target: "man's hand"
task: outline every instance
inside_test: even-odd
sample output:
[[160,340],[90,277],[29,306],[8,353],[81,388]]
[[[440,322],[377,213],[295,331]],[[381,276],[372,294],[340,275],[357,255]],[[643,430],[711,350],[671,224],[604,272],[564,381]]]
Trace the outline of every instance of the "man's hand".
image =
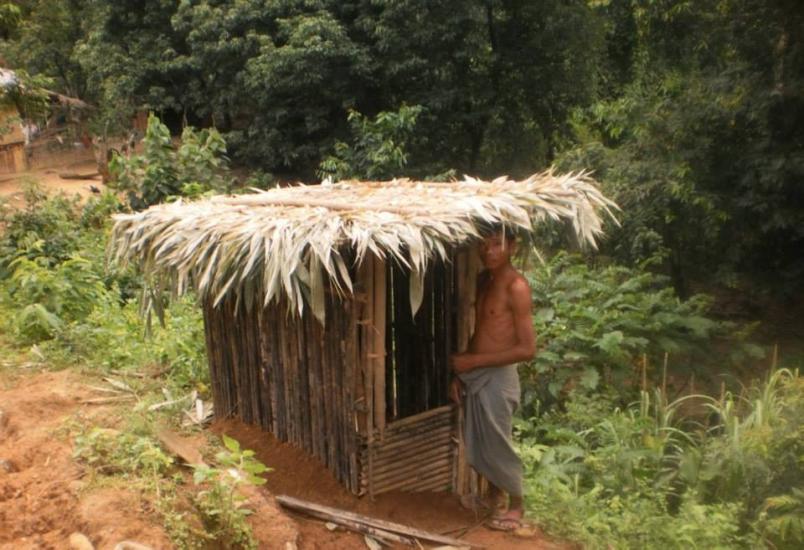
[[462,383],[458,378],[454,378],[451,382],[449,389],[449,396],[450,400],[456,404],[460,404],[462,400]]
[[475,360],[475,355],[468,353],[461,353],[457,354],[453,354],[450,358],[450,365],[453,371],[458,374],[464,373],[470,371],[478,366]]

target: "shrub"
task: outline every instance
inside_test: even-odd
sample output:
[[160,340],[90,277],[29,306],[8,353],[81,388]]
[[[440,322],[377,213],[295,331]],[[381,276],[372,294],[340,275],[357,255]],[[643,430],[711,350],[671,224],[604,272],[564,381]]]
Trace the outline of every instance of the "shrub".
[[335,144],[333,154],[324,159],[319,166],[319,177],[331,177],[336,180],[355,178],[364,178],[376,180],[388,179],[399,175],[408,163],[407,150],[414,137],[416,122],[423,109],[419,106],[403,106],[397,112],[381,112],[372,120],[355,111],[350,111],[348,118],[352,135],[352,143],[348,144],[340,141]]
[[262,485],[266,480],[258,475],[271,470],[256,459],[254,451],[242,449],[237,441],[224,435],[223,440],[226,448],[215,455],[219,467],[195,466],[194,480],[196,484],[205,486],[195,497],[195,503],[207,531],[223,548],[255,548],[258,546],[245,519],[253,512],[245,507],[246,497],[237,491],[240,487]]
[[228,167],[225,141],[216,129],[196,130],[188,126],[184,129],[178,149],[174,148],[168,128],[155,116],[151,113],[143,141],[143,153],[129,156],[115,155],[110,162],[109,168],[114,180],[109,185],[127,192],[129,205],[136,210],[185,194],[194,196],[211,191],[225,191],[231,185],[226,175]]
[[47,265],[51,266],[67,259],[78,249],[78,197],[70,199],[63,195],[49,197],[35,181],[27,181],[23,186],[26,205],[23,209],[13,210],[9,207],[0,210],[0,226],[4,227],[0,242],[0,279],[8,278],[13,270],[11,263],[21,256],[30,259],[43,258]]
[[647,355],[653,364],[659,364],[664,352],[672,354],[676,367],[685,359],[689,365],[697,364],[706,345],[710,347],[717,339],[728,337],[731,342],[731,360],[738,361],[748,356],[762,355],[761,349],[744,341],[743,333],[732,323],[716,321],[708,317],[709,299],[701,294],[683,302],[676,297],[666,278],[641,269],[612,266],[591,269],[581,258],[561,253],[527,273],[534,295],[534,325],[539,344],[539,351],[526,370],[525,405],[532,406],[535,400],[547,402],[574,386],[589,389],[597,388],[602,376],[622,389],[628,384],[643,355]]
[[7,295],[3,300],[9,302],[18,312],[13,321],[13,328],[16,335],[22,342],[31,343],[51,338],[68,323],[84,319],[99,302],[110,300],[110,295],[90,263],[77,255],[50,268],[46,258],[31,260],[25,257],[18,258],[11,263],[13,274],[7,286]]
[[174,462],[172,458],[164,452],[154,439],[130,432],[120,432],[116,430],[93,427],[82,431],[75,436],[73,453],[73,457],[105,475],[121,474],[127,476],[145,476],[154,480],[167,474]]

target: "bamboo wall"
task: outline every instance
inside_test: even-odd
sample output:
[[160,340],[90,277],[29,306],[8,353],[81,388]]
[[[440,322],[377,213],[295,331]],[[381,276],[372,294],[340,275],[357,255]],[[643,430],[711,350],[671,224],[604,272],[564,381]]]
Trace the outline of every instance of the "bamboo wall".
[[474,285],[478,263],[475,255],[463,251],[455,254],[454,261],[434,265],[425,278],[424,302],[415,317],[410,314],[409,280],[402,270],[370,257],[358,269],[354,296],[339,299],[329,288],[326,303],[326,323],[323,327],[306,308],[303,316],[291,315],[284,301],[270,306],[236,307],[235,299],[226,299],[216,308],[204,304],[205,328],[215,410],[221,417],[236,417],[273,433],[280,440],[292,443],[319,459],[352,493],[373,495],[392,490],[455,490],[460,493],[477,490],[478,481],[464,465],[460,413],[447,400],[450,352],[465,350],[474,323]]
[[208,357],[216,412],[223,417],[237,417],[247,423],[256,424],[273,433],[278,439],[294,444],[320,460],[350,491],[359,492],[358,444],[356,427],[357,345],[357,304],[355,300],[337,301],[330,295],[326,308],[326,331],[310,313],[300,317],[287,314],[287,304],[265,308],[236,308],[233,300],[224,301],[217,309],[205,304],[204,311]]

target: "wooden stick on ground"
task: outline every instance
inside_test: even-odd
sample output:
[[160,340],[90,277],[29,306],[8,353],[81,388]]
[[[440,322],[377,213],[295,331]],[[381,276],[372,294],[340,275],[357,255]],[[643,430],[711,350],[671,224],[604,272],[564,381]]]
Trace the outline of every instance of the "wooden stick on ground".
[[428,532],[407,526],[321,505],[284,495],[276,496],[276,501],[286,508],[304,512],[315,517],[329,521],[364,532],[361,528],[370,528],[380,532],[378,536],[388,538],[383,532],[404,539],[408,539],[410,544],[417,539],[429,542],[456,547],[463,547],[480,548],[480,546],[466,541]]

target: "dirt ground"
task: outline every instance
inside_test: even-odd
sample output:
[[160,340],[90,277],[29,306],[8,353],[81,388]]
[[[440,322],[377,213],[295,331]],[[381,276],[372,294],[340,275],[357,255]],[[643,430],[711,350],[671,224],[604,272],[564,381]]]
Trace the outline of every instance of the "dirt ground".
[[98,189],[103,189],[100,176],[84,179],[72,179],[60,177],[67,174],[89,176],[97,172],[97,167],[94,159],[80,159],[60,166],[45,168],[17,174],[0,174],[0,198],[4,199],[14,206],[20,207],[24,204],[23,193],[20,185],[27,180],[35,180],[47,191],[51,193],[63,192],[69,196],[76,194],[87,197],[92,194],[91,185]]
[[[71,443],[66,427],[71,417],[105,426],[119,414],[111,406],[86,404],[82,400],[97,396],[87,385],[93,382],[69,370],[54,372],[29,372],[7,369],[0,376],[0,550],[55,549],[68,548],[70,534],[83,533],[100,550],[111,549],[121,541],[130,540],[158,549],[173,548],[152,505],[145,496],[120,484],[109,486],[89,482],[87,471],[73,460]],[[250,505],[255,511],[251,523],[262,548],[286,549],[285,542],[294,542],[300,550],[346,550],[367,548],[360,535],[340,530],[330,531],[320,522],[282,511],[273,501],[273,495],[284,494],[447,535],[456,536],[489,549],[534,549],[563,547],[540,536],[524,539],[490,530],[480,525],[473,513],[463,510],[454,495],[423,493],[381,495],[374,502],[351,495],[316,461],[299,450],[254,427],[229,420],[215,423],[213,432],[228,434],[238,439],[244,447],[254,449],[260,459],[272,468],[258,498],[252,498]]]
[[99,550],[111,549],[120,541],[131,540],[157,548],[170,548],[170,543],[149,503],[138,494],[123,487],[90,488],[85,477],[85,472],[72,458],[71,443],[64,435],[65,421],[79,413],[91,419],[108,413],[108,408],[83,405],[79,402],[92,393],[69,371],[28,374],[3,373],[0,377],[0,491],[0,550],[69,549],[68,539],[73,532],[84,533]]
[[[524,538],[487,529],[472,511],[463,510],[456,496],[446,493],[392,493],[380,495],[373,501],[366,497],[356,497],[340,485],[325,467],[304,452],[288,444],[280,442],[270,434],[235,420],[216,421],[211,430],[236,438],[244,447],[255,451],[258,458],[273,470],[266,475],[265,490],[274,495],[287,495],[444,535],[461,538],[476,545],[491,549],[510,550],[569,548],[548,539],[539,533],[532,537]],[[299,526],[301,549],[318,550],[347,550],[366,547],[361,537],[355,534],[329,531],[321,522],[294,515]]]

